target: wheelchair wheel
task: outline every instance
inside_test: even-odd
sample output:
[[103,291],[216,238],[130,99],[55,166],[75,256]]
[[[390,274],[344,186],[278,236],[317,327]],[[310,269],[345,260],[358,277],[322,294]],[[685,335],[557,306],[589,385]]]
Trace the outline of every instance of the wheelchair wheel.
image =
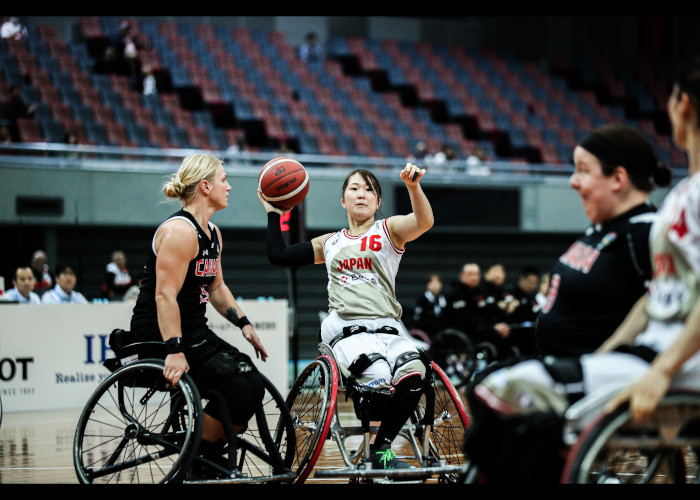
[[698,471],[698,455],[700,445],[700,394],[674,393],[666,395],[651,420],[640,424],[630,422],[629,404],[623,404],[611,413],[602,415],[582,432],[576,443],[569,452],[561,482],[582,484],[587,483],[605,484],[610,483],[643,484],[700,482]]
[[[446,374],[436,363],[432,361],[432,391],[434,398],[432,421],[427,417],[426,413],[431,405],[428,393],[422,396],[413,418],[414,423],[426,422],[432,425],[428,450],[423,450],[423,456],[429,456],[436,461],[444,461],[446,465],[466,465],[467,459],[464,450],[465,436],[470,424],[464,405],[457,391]],[[456,483],[458,479],[458,474],[442,476],[437,481],[444,483]]]
[[437,333],[432,340],[430,347],[430,354],[435,363],[441,367],[450,379],[453,385],[459,386],[466,385],[475,369],[477,359],[475,347],[472,342],[465,333],[454,329],[446,329]]
[[294,426],[285,400],[269,379],[261,374],[265,384],[265,394],[261,407],[256,414],[255,419],[250,422],[246,430],[242,432],[237,441],[239,446],[236,462],[238,470],[251,478],[269,477],[285,468],[291,470],[293,465],[296,447]]
[[327,438],[336,407],[338,384],[338,372],[334,361],[327,356],[323,355],[316,358],[304,369],[295,382],[287,398],[287,403],[294,426],[296,441],[296,450],[292,469],[297,473],[296,483],[301,484],[306,480],[314,466],[321,452],[324,443]]
[[81,483],[113,483],[143,484],[180,482],[190,467],[201,438],[203,418],[200,396],[189,375],[185,374],[174,388],[163,377],[163,361],[154,359],[134,362],[117,369],[98,386],[81,413],[75,434],[73,455],[76,473]]

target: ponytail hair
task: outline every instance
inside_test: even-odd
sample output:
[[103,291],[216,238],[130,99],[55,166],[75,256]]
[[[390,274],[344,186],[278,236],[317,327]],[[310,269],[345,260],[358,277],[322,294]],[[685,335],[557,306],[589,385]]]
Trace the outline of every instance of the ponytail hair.
[[175,198],[180,200],[184,203],[189,201],[195,196],[199,184],[204,180],[211,180],[215,174],[218,167],[223,163],[221,159],[210,154],[202,153],[188,156],[184,158],[177,172],[172,175],[170,181],[164,184],[163,189],[164,194],[169,198]]

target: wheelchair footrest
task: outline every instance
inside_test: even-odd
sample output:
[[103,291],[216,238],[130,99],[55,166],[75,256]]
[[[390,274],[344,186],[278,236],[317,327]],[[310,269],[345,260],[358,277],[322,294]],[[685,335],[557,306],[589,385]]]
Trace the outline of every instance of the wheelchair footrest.
[[296,472],[290,471],[289,472],[267,476],[242,477],[234,478],[219,478],[213,479],[187,480],[183,481],[183,484],[255,484],[279,482],[291,482],[295,480],[297,476]]
[[407,469],[398,469],[394,470],[384,469],[365,469],[360,467],[347,469],[331,469],[314,471],[314,477],[321,478],[425,478],[429,478],[436,475],[449,474],[457,474],[463,471],[463,465],[455,465],[453,466],[440,466],[418,467]]

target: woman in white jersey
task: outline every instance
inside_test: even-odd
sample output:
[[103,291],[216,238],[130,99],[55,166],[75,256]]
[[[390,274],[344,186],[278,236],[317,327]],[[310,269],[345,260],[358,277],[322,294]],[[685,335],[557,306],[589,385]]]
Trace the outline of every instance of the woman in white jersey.
[[399,174],[409,193],[413,212],[407,215],[397,215],[375,221],[375,215],[381,204],[381,187],[376,177],[368,170],[361,169],[350,172],[343,185],[340,201],[348,216],[348,228],[319,236],[310,241],[286,246],[281,235],[279,219],[284,212],[273,207],[258,195],[268,215],[267,238],[268,257],[272,264],[284,266],[294,266],[325,263],[328,275],[329,316],[321,324],[321,339],[332,346],[340,368],[345,376],[353,376],[357,384],[391,391],[391,409],[380,425],[373,447],[372,459],[374,468],[401,468],[409,465],[397,459],[391,449],[391,444],[420,398],[425,366],[411,339],[399,335],[402,309],[395,296],[395,279],[406,243],[413,241],[432,227],[434,220],[431,206],[419,183],[425,172],[409,162]]
[[[667,106],[675,144],[687,152],[689,161],[688,176],[676,184],[663,201],[650,233],[650,241],[653,275],[646,294],[641,297],[615,332],[594,353],[579,357],[577,369],[562,377],[537,360],[526,361],[509,368],[493,372],[473,388],[478,400],[497,414],[518,417],[539,413],[546,408],[560,418],[571,399],[570,387],[580,393],[579,397],[590,394],[607,384],[628,381],[627,388],[609,402],[606,409],[611,410],[629,399],[632,418],[639,422],[648,418],[670,387],[700,390],[700,249],[700,105],[700,61],[679,70]],[[474,432],[467,440],[467,452],[485,439]],[[532,459],[527,450],[521,450],[520,455]],[[541,447],[542,439],[536,445]]]

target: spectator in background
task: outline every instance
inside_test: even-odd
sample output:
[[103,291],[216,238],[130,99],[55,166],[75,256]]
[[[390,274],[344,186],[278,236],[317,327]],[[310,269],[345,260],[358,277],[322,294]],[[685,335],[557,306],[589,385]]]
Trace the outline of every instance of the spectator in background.
[[286,155],[293,154],[294,152],[289,146],[288,141],[284,139],[281,139],[278,144],[278,146],[275,151],[276,154],[282,155]]
[[105,277],[102,286],[102,297],[112,301],[121,301],[125,293],[131,286],[133,281],[126,264],[127,260],[124,252],[120,250],[116,250],[112,253],[111,260],[106,267]]
[[136,283],[131,286],[126,292],[123,297],[122,301],[136,301],[140,292],[140,289],[144,274],[142,269],[137,276]]
[[7,124],[2,123],[4,124],[0,124],[0,144],[10,144],[14,141],[13,140],[10,128],[11,127]]
[[443,290],[444,287],[442,277],[436,273],[432,273],[427,276],[424,282],[425,291],[418,297],[413,307],[410,322],[411,327],[423,331],[430,337],[434,336],[440,329],[440,319],[442,314],[442,310],[446,307],[447,303]]
[[236,142],[228,147],[226,151],[227,154],[238,154],[243,153],[248,151],[247,140],[246,142],[245,136],[241,135],[236,138]]
[[487,155],[484,149],[480,146],[476,146],[471,154],[467,157],[466,161],[467,167],[473,166],[477,166],[486,161],[487,161]]
[[56,269],[56,284],[52,289],[45,292],[42,296],[42,304],[84,304],[88,302],[84,295],[74,289],[77,283],[77,280],[75,268],[70,264],[60,264]]
[[452,145],[445,143],[442,147],[432,158],[432,165],[443,165],[444,163],[453,161],[457,159],[457,155],[455,149]]
[[41,296],[45,291],[53,287],[54,283],[54,276],[48,264],[48,259],[46,253],[42,250],[38,250],[33,253],[30,263],[32,269],[35,281],[34,286],[34,291]]
[[15,286],[6,292],[4,299],[8,301],[15,301],[21,304],[41,304],[41,299],[38,294],[33,291],[34,287],[34,276],[32,270],[29,266],[21,266],[16,269],[13,279],[13,285]]
[[509,292],[512,298],[506,309],[506,320],[509,324],[510,330],[509,339],[521,355],[535,355],[535,325],[539,308],[535,295],[539,285],[539,272],[534,266],[524,266],[518,276],[517,285]]
[[542,309],[545,304],[549,286],[550,277],[550,273],[546,273],[541,276],[539,283],[539,287],[535,297],[537,302],[538,310]]
[[20,21],[18,16],[9,16],[0,27],[0,37],[5,40],[20,40],[27,37],[27,31],[25,26]]
[[539,271],[533,266],[528,265],[522,268],[518,276],[518,280],[517,284],[510,293],[513,299],[508,305],[506,309],[506,317],[509,323],[514,324],[514,323],[535,322],[537,317],[538,305],[536,298],[536,294],[540,283],[539,276]]
[[306,34],[304,41],[299,48],[299,55],[302,61],[307,63],[312,62],[321,62],[324,56],[322,47],[318,42],[318,38],[316,33],[311,32]]
[[469,262],[462,267],[459,275],[459,279],[450,292],[446,297],[447,304],[442,313],[442,329],[455,329],[467,335],[473,344],[488,343],[496,350],[491,355],[497,357],[510,354],[510,346],[506,339],[509,332],[508,325],[502,322],[496,322],[486,315],[482,306],[484,302],[484,295],[481,283],[481,268],[477,263]]
[[10,122],[10,129],[12,137],[15,142],[19,142],[20,138],[17,128],[17,119],[30,118],[34,117],[37,106],[35,103],[28,104],[25,100],[22,94],[22,86],[15,84],[10,86],[8,98],[4,105],[4,112],[5,116]]
[[432,155],[429,154],[426,142],[421,140],[415,144],[413,153],[407,157],[407,161],[413,163],[420,165],[426,164],[430,164],[432,160]]
[[[64,138],[64,143],[69,146],[75,146],[79,145],[79,138],[77,134],[74,129],[70,129],[65,132]],[[74,159],[81,158],[82,156],[81,152],[70,150],[66,150],[62,155],[67,158]]]
[[142,81],[143,95],[148,96],[155,95],[157,94],[156,79],[150,66],[147,65],[143,67],[142,74]]
[[484,148],[480,146],[476,146],[472,154],[469,155],[466,160],[466,173],[469,175],[490,175],[490,168],[485,164],[488,160],[488,156]]
[[483,293],[484,299],[482,307],[487,317],[491,318],[494,323],[504,322],[506,319],[506,311],[510,302],[512,301],[512,297],[505,287],[506,273],[505,265],[500,262],[493,262],[487,266],[486,270],[483,277]]
[[117,54],[117,50],[112,46],[108,46],[105,50],[104,55],[96,60],[92,68],[94,73],[101,74],[106,74],[129,75],[129,68],[124,59]]

